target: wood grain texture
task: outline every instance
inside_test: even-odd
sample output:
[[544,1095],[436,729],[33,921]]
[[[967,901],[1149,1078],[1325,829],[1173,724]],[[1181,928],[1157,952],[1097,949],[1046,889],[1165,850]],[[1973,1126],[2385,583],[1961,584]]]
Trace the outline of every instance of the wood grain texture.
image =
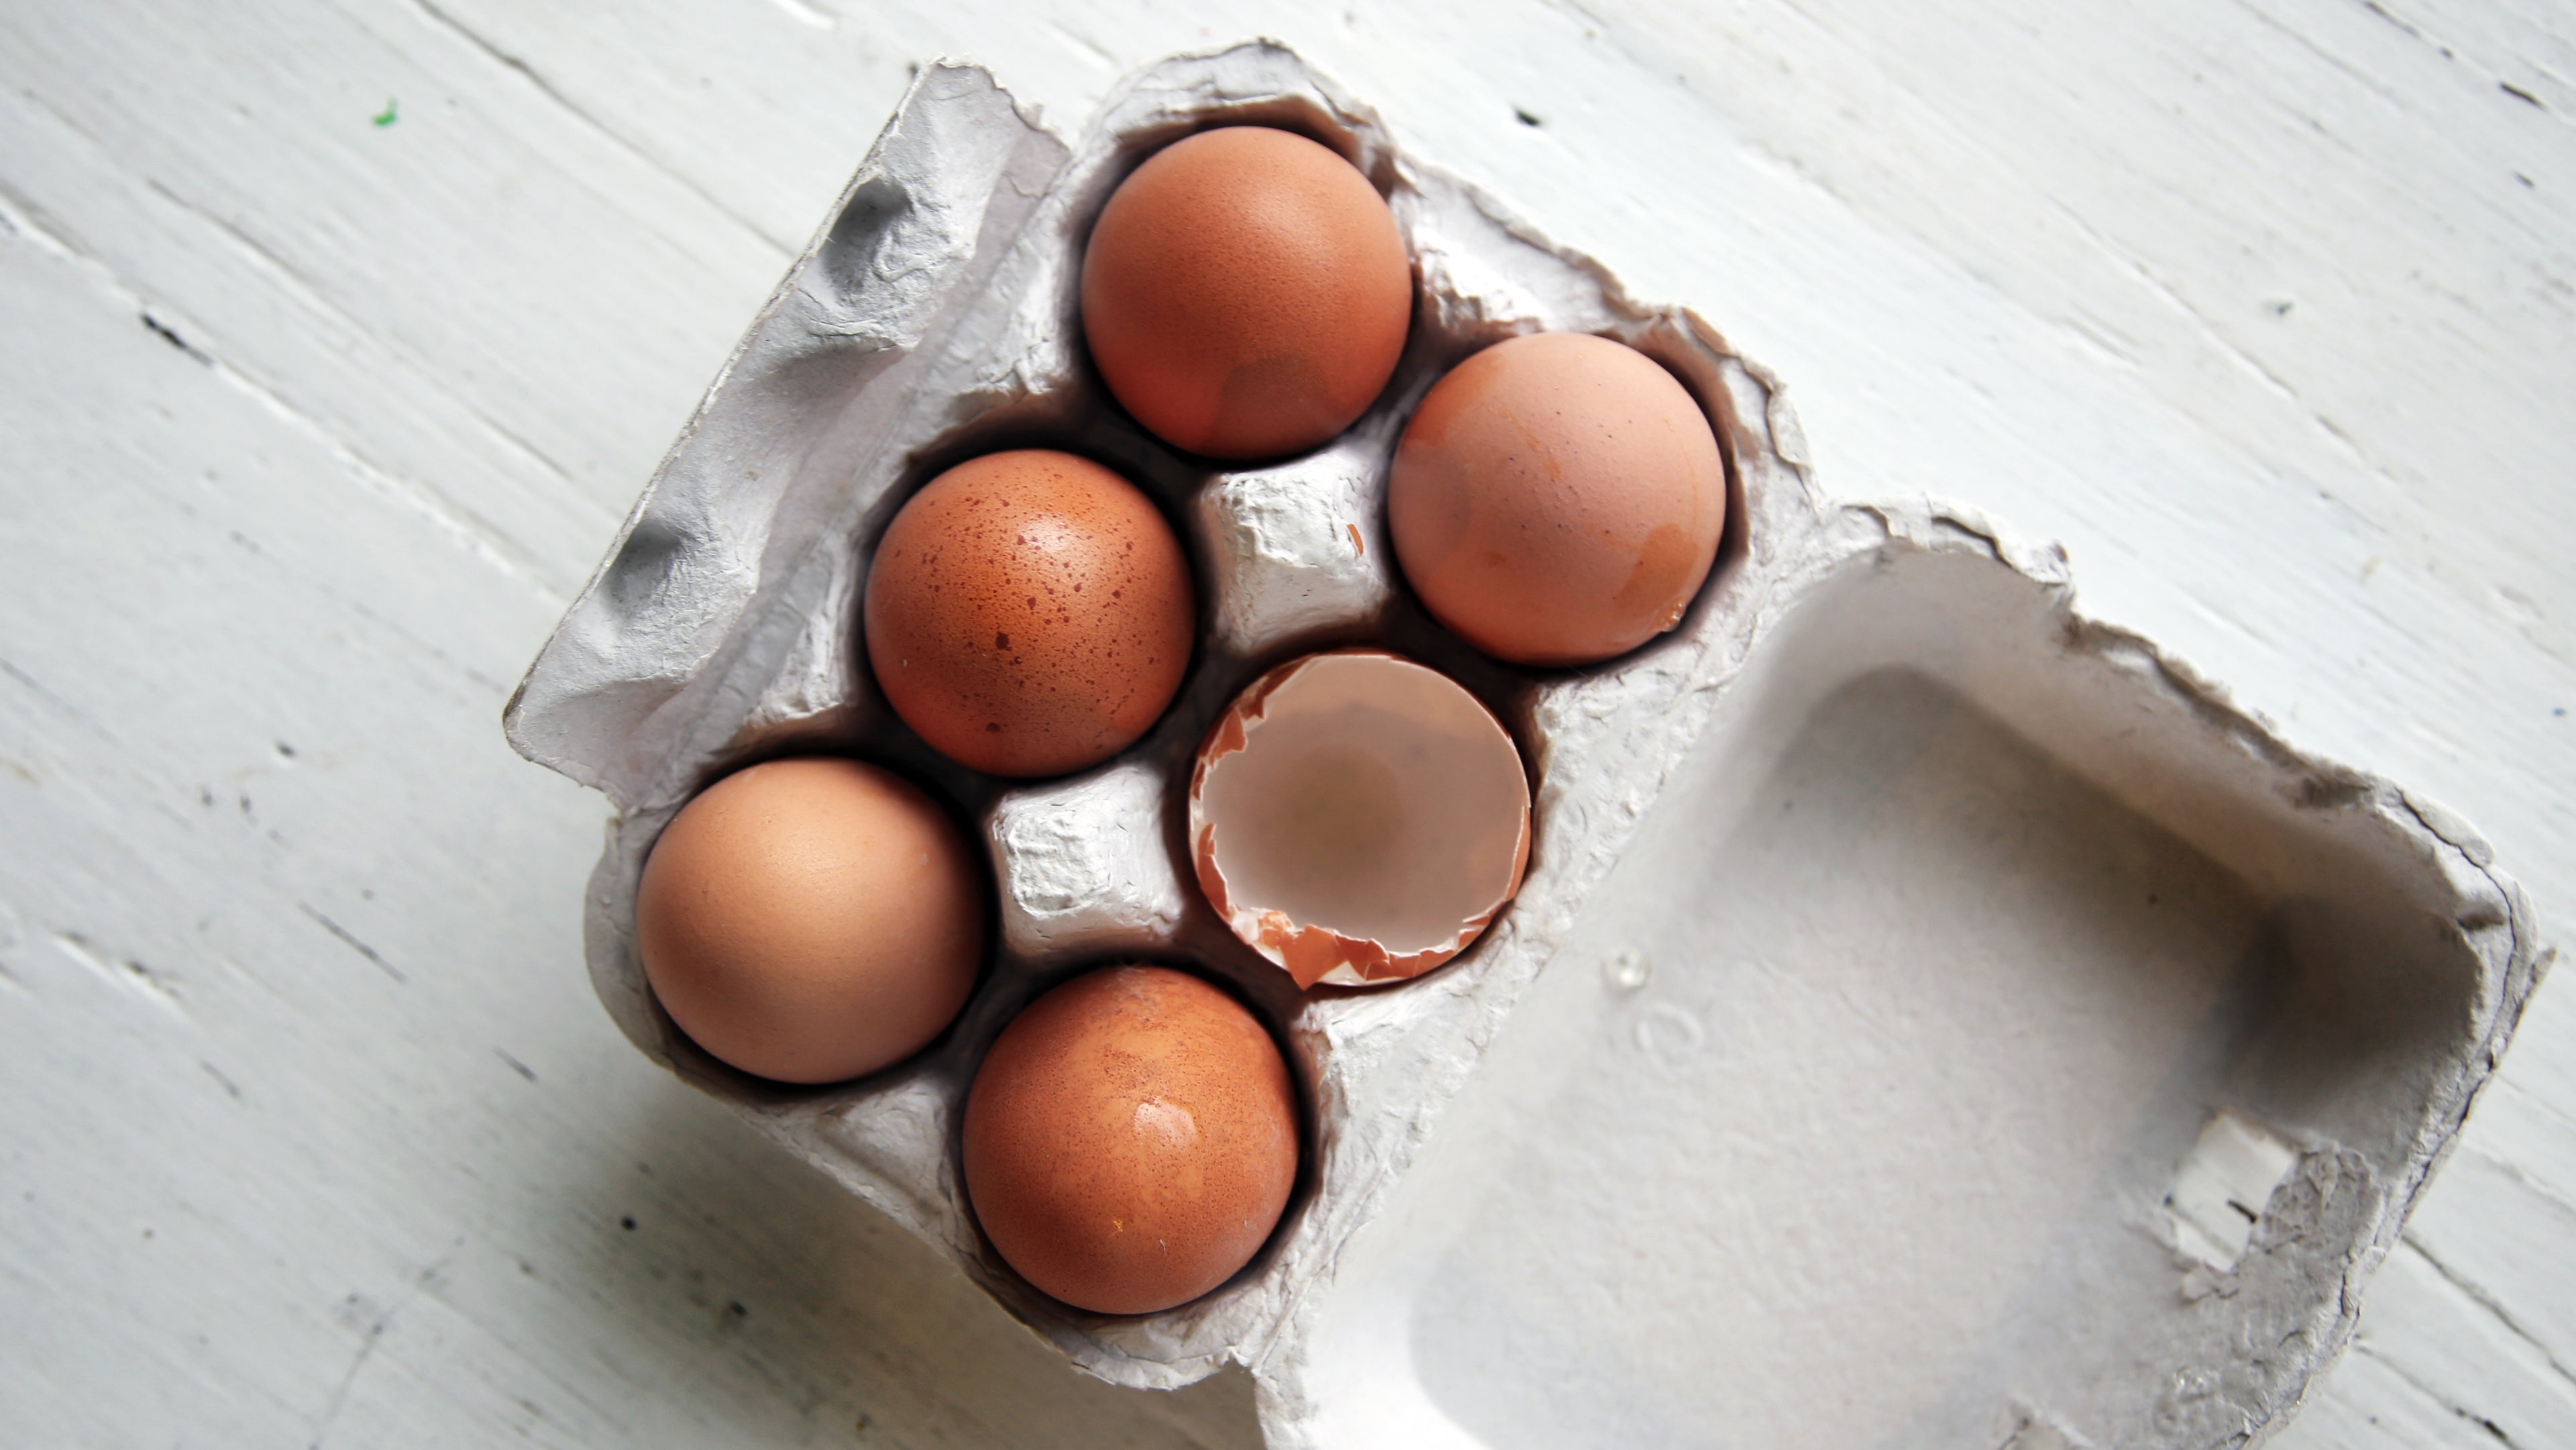
[[[12,1444],[1249,1445],[1256,1437],[1239,1375],[1167,1397],[1110,1391],[1068,1371],[927,1253],[644,1063],[612,1031],[581,978],[577,903],[601,822],[596,800],[507,753],[500,703],[738,333],[888,113],[916,59],[970,55],[1071,127],[1126,67],[1173,50],[1277,33],[1381,108],[1401,135],[1657,297],[1688,301],[1791,382],[1827,484],[1846,495],[1935,492],[2070,546],[2090,609],[2166,641],[2309,745],[2383,772],[2476,820],[2546,912],[2576,897],[2576,494],[2564,487],[2576,419],[2576,19],[2541,0],[2201,0],[2128,8],[1836,0],[1323,7],[667,0],[257,0],[206,8],[101,0],[0,10],[0,518],[0,1123],[0,1430]],[[2282,1443],[2304,1447],[2576,1443],[2576,1008],[2549,989],[2372,1296],[2358,1345]]]

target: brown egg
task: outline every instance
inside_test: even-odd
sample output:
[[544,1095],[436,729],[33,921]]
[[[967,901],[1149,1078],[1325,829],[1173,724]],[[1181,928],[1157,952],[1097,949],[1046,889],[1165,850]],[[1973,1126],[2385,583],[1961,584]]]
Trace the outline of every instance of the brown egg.
[[1403,349],[1412,309],[1411,274],[1403,240],[1385,200],[1342,156],[1304,136],[1256,125],[1199,132],[1154,154],[1119,186],[1095,224],[1084,258],[1080,302],[1086,341],[1113,395],[1149,430],[1180,449],[1231,460],[1305,451],[1333,437],[1364,412],[1385,385]]
[[976,978],[986,936],[983,866],[959,829],[921,790],[880,768],[847,759],[815,757],[775,760],[729,775],[694,798],[663,831],[647,860],[637,894],[638,954],[656,997],[680,1028],[707,1052],[745,1072],[790,1083],[827,1083],[867,1074],[911,1056],[939,1035],[963,1006]]
[[864,635],[874,674],[896,711],[929,745],[969,767],[1015,778],[1054,775],[1097,764],[1135,740],[1160,717],[1182,678],[1194,639],[1195,611],[1188,563],[1170,526],[1144,495],[1111,470],[1066,453],[1024,449],[977,458],[941,474],[905,504],[878,546],[864,596]]
[[1265,1242],[1288,1199],[1299,1157],[1296,1109],[1286,1065],[1259,1021],[1225,992],[1180,971],[1121,965],[1080,976],[1032,1002],[997,1038],[971,1088],[963,1123],[963,1172],[973,1211],[995,1248],[1031,1285],[1071,1305],[1101,1313],[1142,1315],[1186,1303],[1230,1279]]
[[1657,363],[1620,343],[1583,334],[1557,333],[1516,337],[1475,353],[1439,381],[1410,420],[1392,464],[1388,490],[1389,527],[1401,569],[1438,620],[1490,655],[1536,666],[1584,664],[1622,654],[1678,623],[1712,566],[1726,514],[1726,479],[1717,440],[1692,396]]

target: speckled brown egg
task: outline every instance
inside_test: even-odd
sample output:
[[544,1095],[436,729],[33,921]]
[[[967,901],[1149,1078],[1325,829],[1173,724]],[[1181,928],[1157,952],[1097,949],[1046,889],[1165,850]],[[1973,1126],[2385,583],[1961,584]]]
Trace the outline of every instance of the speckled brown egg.
[[639,954],[652,991],[679,1028],[708,1053],[746,1072],[788,1083],[826,1083],[861,1076],[910,1057],[937,1037],[963,1007],[977,975],[985,939],[985,872],[961,831],[923,791],[880,768],[840,757],[773,760],[729,775],[691,800],[662,832],[647,859],[638,889],[635,921]]
[[1388,206],[1364,176],[1339,154],[1304,136],[1257,125],[1199,132],[1150,156],[1113,194],[1088,239],[1081,282],[1081,311],[1088,348],[1113,394],[1144,426],[1175,447],[1230,460],[1303,452],[1335,436],[1366,410],[1390,377],[1404,346],[1412,309],[1411,272],[1403,241]]
[[1138,738],[1162,713],[1182,679],[1192,645],[1195,615],[1189,567],[1171,527],[1141,492],[1109,469],[1070,454],[1023,449],[979,457],[941,474],[904,505],[879,543],[864,595],[864,635],[874,674],[898,714],[930,745],[961,764],[1000,775],[1029,778],[1073,771],[1104,760]]
[[1623,653],[1677,624],[1711,569],[1725,520],[1728,490],[1718,442],[1705,415],[1678,381],[1650,358],[1618,342],[1581,333],[1520,336],[1486,348],[1455,367],[1427,395],[1402,435],[1388,481],[1388,523],[1400,567],[1431,613],[1477,648],[1502,659],[1533,665],[1584,665]]
[[977,1074],[963,1119],[963,1171],[972,1209],[993,1246],[1030,1284],[1070,1305],[1102,1313],[1143,1315],[1186,1303],[1225,1282],[1260,1250],[1286,1204],[1299,1162],[1297,1119],[1288,1071],[1274,1043],[1249,1011],[1220,989],[1177,970],[1121,965],[1080,976],[1033,1001],[999,1036]]

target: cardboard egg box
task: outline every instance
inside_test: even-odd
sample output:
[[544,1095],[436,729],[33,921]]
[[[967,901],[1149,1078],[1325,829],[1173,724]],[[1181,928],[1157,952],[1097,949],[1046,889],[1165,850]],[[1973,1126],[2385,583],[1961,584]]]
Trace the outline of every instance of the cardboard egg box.
[[[2076,614],[2063,560],[1945,505],[1836,503],[1815,486],[1780,386],[1692,312],[1636,304],[1598,263],[1550,244],[1475,187],[1405,155],[1374,115],[1273,43],[1150,66],[1069,146],[972,65],[925,67],[827,222],[756,319],[508,709],[518,750],[607,794],[619,810],[585,901],[589,971],[604,1005],[635,1045],[948,1255],[1013,1315],[1104,1380],[1168,1389],[1236,1360],[1259,1377],[1265,1431],[1276,1446],[1733,1442],[2201,1446],[2276,1424],[2349,1337],[2364,1282],[2503,1047],[2541,961],[2526,902],[2466,826],[2381,781],[2298,753],[2150,643]],[[1271,1242],[1235,1279],[1187,1306],[1136,1318],[1078,1312],[1027,1287],[979,1236],[958,1175],[957,1119],[981,1053],[1023,1004],[1078,971],[1124,960],[1180,965],[1231,987],[1279,1037],[1303,1099],[1301,1178]],[[698,788],[745,762],[804,750],[858,754],[927,784],[987,846],[997,885],[992,957],[961,1019],[919,1058],[854,1083],[804,1090],[747,1078],[695,1049],[652,1002],[633,948],[634,888],[653,838]],[[1407,984],[1304,992],[1229,934],[1193,884],[1182,823],[1192,754],[1235,692],[1277,662],[1342,643],[1390,647],[1459,679],[1514,732],[1533,782],[1533,850],[1520,896],[1467,953]],[[1447,367],[1500,337],[1543,329],[1612,335],[1662,362],[1702,404],[1728,458],[1731,513],[1715,570],[1678,629],[1588,670],[1518,670],[1466,649],[1410,599],[1383,534],[1383,481],[1403,419]],[[1232,470],[1164,448],[1117,410],[1084,359],[1075,292],[1086,229],[1120,179],[1156,147],[1206,126],[1249,122],[1295,129],[1343,152],[1387,196],[1417,267],[1415,329],[1387,392],[1343,438],[1296,459]],[[938,758],[886,706],[861,655],[858,609],[872,545],[911,490],[968,456],[1027,445],[1084,453],[1136,481],[1172,519],[1196,570],[1201,640],[1178,698],[1146,738],[1104,766],[1056,781],[1002,782]]]

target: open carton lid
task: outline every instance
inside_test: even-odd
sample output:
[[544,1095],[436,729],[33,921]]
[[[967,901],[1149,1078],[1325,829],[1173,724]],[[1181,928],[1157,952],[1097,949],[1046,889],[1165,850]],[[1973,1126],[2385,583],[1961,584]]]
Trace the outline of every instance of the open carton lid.
[[2533,981],[2527,906],[2450,818],[2370,779],[2300,758],[2141,642],[2074,616],[2063,580],[1937,514],[1847,510],[1858,530],[1798,570],[1693,748],[1388,1203],[1303,1311],[1268,1422],[1277,1445],[1558,1446],[1569,1444],[2224,1445],[2282,1422],[2351,1332],[2359,1297]]

